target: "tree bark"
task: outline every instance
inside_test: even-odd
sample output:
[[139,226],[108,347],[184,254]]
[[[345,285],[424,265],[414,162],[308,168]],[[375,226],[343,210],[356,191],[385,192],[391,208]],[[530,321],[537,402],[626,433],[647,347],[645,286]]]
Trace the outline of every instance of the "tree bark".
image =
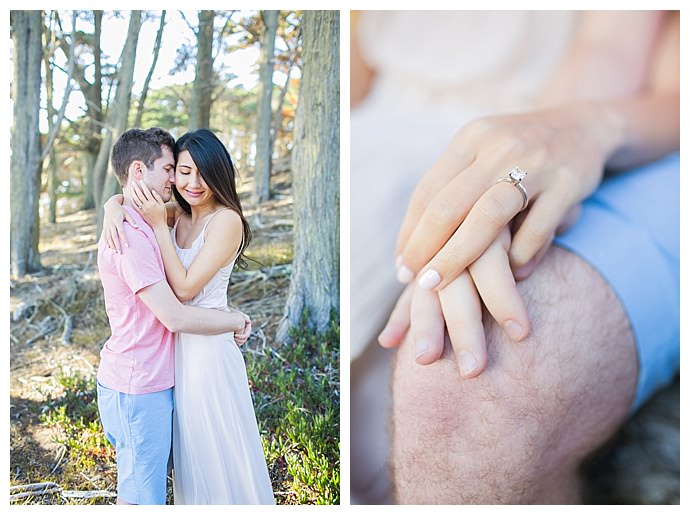
[[13,110],[13,121],[11,131],[11,187],[10,240],[11,272],[13,276],[18,277],[41,270],[37,236],[38,222],[37,218],[40,187],[41,151],[39,124],[42,48],[42,11],[12,11],[13,58],[14,70],[12,86]]
[[144,83],[138,104],[135,121],[134,122],[133,127],[141,127],[141,122],[145,103],[148,92],[149,86],[158,58],[160,50],[163,32],[165,24],[166,11],[163,9],[161,16],[160,23],[154,46],[153,56],[153,60],[150,68]]
[[[60,108],[57,112],[54,107],[53,72],[50,61],[50,55],[47,51],[44,56],[46,98],[47,102],[47,115],[49,131],[49,135],[42,151],[41,162],[49,155],[49,163],[47,187],[49,198],[49,223],[56,223],[57,196],[58,178],[57,153],[54,147],[54,142],[59,132],[72,88],[72,79],[74,68],[76,37],[76,29],[77,11],[73,11],[71,23],[72,23],[71,42],[68,58],[67,84],[64,91],[62,103]],[[57,36],[54,30],[50,30],[45,33],[45,48],[50,48],[53,56],[57,50]]]
[[100,233],[103,214],[101,208],[104,202],[119,190],[119,186],[116,177],[109,169],[109,160],[113,142],[127,127],[128,115],[130,104],[133,81],[133,75],[136,56],[136,50],[139,32],[141,25],[141,11],[132,11],[125,45],[120,60],[121,64],[119,72],[117,88],[113,102],[109,109],[106,124],[106,131],[102,142],[94,169],[95,173],[94,177],[96,184],[95,197],[99,211],[97,232]]
[[100,43],[103,11],[97,10],[94,12],[94,41],[93,45],[94,63],[94,84],[89,84],[84,77],[80,82],[82,91],[86,99],[86,115],[88,119],[87,132],[88,130],[85,162],[87,163],[84,188],[85,194],[82,209],[91,209],[96,208],[94,171],[101,142],[101,130],[103,119],[101,85],[102,78],[101,65],[101,54]]
[[213,32],[215,11],[203,10],[199,12],[199,27],[197,33],[197,53],[195,73],[195,79],[193,83],[189,130],[194,130],[202,128],[210,128],[210,114],[212,102],[213,84]]
[[270,198],[270,183],[272,152],[272,133],[271,129],[274,58],[274,52],[278,18],[278,11],[270,10],[261,12],[264,26],[260,42],[258,100],[256,138],[255,179],[254,196],[256,202],[264,202]]
[[303,14],[303,58],[304,64],[296,115],[292,161],[294,200],[294,257],[291,282],[284,316],[277,335],[278,341],[288,341],[290,328],[298,326],[301,316],[306,313],[309,326],[318,333],[328,329],[332,312],[339,313],[339,121],[340,114],[339,63],[339,11],[310,11]]
[[[57,157],[54,147],[51,145],[49,152],[49,172],[47,184],[47,189],[49,197],[49,208],[48,221],[52,224],[56,224],[57,194],[57,166],[56,161]],[[53,70],[50,64],[50,55],[47,51],[43,56],[44,60],[46,100],[47,108],[47,115],[49,132],[53,134],[55,110],[53,102],[54,102]],[[55,45],[56,39],[55,31],[46,31],[45,36],[44,48],[51,48],[53,53],[56,51]],[[50,36],[51,42],[47,41]]]

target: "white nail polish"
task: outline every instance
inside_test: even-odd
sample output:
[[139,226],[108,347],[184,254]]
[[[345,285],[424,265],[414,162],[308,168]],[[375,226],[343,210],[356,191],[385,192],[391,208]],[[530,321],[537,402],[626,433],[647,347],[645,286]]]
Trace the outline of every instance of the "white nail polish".
[[441,278],[439,274],[435,270],[431,269],[425,272],[419,279],[418,284],[421,288],[426,290],[430,290],[437,286],[441,282]]
[[397,280],[405,284],[409,283],[415,277],[412,271],[403,265],[398,268],[397,273]]

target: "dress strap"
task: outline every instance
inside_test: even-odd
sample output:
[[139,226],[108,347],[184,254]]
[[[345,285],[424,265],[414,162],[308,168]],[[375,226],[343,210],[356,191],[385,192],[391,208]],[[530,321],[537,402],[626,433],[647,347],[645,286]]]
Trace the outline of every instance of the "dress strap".
[[[208,224],[215,215],[219,212],[225,210],[230,210],[231,208],[226,207],[217,210],[209,216],[205,223],[201,232],[202,238],[205,242],[205,234],[206,228]],[[231,263],[234,263],[238,258],[243,245],[244,239],[244,231],[242,231],[240,244],[237,252]]]
[[209,216],[205,222],[201,232],[202,235],[203,233],[203,238],[205,241],[205,232],[208,225],[211,220],[217,213],[221,211],[231,209],[226,207],[217,210]]

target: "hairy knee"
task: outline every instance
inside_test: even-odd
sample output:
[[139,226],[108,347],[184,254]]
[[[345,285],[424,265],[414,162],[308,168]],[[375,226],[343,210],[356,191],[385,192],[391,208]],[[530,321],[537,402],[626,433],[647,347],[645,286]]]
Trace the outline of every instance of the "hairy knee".
[[528,483],[534,477],[576,464],[614,431],[627,412],[634,388],[636,369],[632,338],[623,309],[599,276],[578,258],[560,249],[552,249],[541,268],[519,286],[532,321],[532,332],[526,340],[517,343],[506,337],[500,327],[486,316],[485,326],[489,355],[488,369],[474,379],[464,379],[459,375],[452,351],[448,346],[441,361],[429,366],[415,364],[413,347],[408,340],[398,351],[393,376],[393,464],[396,481],[410,485],[425,467],[448,488],[466,485],[469,477],[487,477],[510,484],[507,477],[520,478],[516,483]]

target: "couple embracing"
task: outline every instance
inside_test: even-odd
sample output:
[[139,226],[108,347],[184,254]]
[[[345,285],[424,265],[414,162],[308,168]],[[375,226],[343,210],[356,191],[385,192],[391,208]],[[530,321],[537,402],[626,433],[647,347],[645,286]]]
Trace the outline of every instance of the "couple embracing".
[[172,456],[175,504],[275,504],[249,390],[243,357],[238,347],[248,339],[252,326],[248,316],[227,306],[228,281],[235,263],[241,263],[251,235],[235,186],[235,170],[227,149],[213,133],[203,129],[185,134],[176,142],[169,133],[156,127],[147,130],[131,129],[122,134],[112,150],[112,165],[124,192],[106,202],[104,231],[99,244],[98,263],[112,335],[102,349],[98,377],[98,403],[105,434],[116,449],[118,473],[118,504],[166,504],[166,478]]

